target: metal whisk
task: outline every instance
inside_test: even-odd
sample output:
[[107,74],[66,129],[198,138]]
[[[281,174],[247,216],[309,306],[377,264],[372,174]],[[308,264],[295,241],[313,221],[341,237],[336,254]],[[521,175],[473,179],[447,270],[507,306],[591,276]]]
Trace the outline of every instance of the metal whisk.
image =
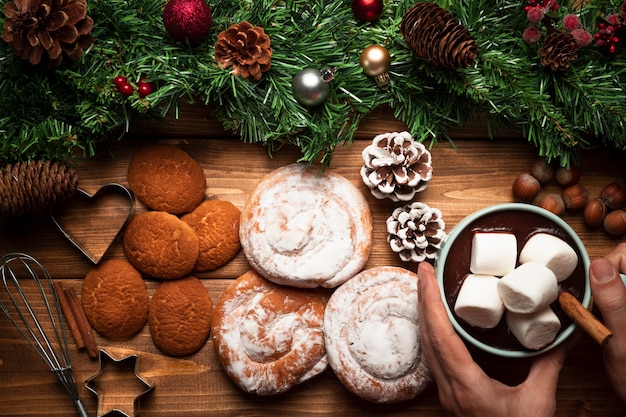
[[[6,294],[0,294],[0,308],[19,331],[29,344],[48,366],[65,388],[74,402],[76,409],[81,417],[88,417],[86,409],[78,394],[70,359],[67,339],[59,301],[51,276],[41,263],[31,256],[23,253],[10,253],[2,257],[2,263],[0,267],[0,274]],[[34,289],[26,288],[21,285],[30,279],[34,285]]]

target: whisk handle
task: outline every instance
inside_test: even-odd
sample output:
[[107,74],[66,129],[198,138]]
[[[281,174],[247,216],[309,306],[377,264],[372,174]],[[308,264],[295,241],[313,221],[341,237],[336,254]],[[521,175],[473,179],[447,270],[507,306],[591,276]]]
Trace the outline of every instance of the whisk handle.
[[89,417],[88,413],[84,404],[80,398],[75,401],[75,406],[79,416],[82,417]]

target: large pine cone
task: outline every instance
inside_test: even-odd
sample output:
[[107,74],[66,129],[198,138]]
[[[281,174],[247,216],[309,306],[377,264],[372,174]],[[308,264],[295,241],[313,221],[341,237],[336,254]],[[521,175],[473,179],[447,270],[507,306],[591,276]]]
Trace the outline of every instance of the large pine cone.
[[400,32],[404,35],[407,42],[418,55],[427,61],[445,68],[454,69],[463,68],[472,64],[478,55],[478,48],[473,37],[457,20],[451,13],[432,2],[421,2],[414,6],[405,13],[401,22]]
[[83,54],[84,50],[94,42],[91,33],[93,21],[87,14],[87,5],[86,0],[14,0],[4,5],[4,11],[7,18],[4,22],[2,34],[2,39],[12,45],[14,53],[34,65],[44,62],[51,67],[58,66],[62,61],[63,53],[71,60],[79,59]]
[[541,65],[545,67],[549,67],[554,71],[562,71],[568,69],[570,65],[577,57],[577,50],[578,48],[572,35],[568,32],[560,32],[556,31],[549,34],[544,41],[539,52],[541,59]]
[[215,60],[224,68],[233,67],[233,73],[257,81],[261,78],[262,74],[270,69],[272,52],[270,39],[261,27],[253,25],[245,21],[239,24],[232,24],[229,28],[218,35],[217,42],[215,48]]
[[39,161],[33,161],[9,165],[0,169],[2,180],[0,184],[0,218],[7,218],[29,213],[48,208],[55,203],[70,197],[75,192],[78,182],[78,176],[74,169],[61,162]]

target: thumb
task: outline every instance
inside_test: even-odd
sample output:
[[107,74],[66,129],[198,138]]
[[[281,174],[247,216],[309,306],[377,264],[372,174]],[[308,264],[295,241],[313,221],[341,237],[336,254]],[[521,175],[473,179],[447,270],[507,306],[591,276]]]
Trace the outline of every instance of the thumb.
[[611,261],[605,258],[599,258],[592,262],[590,268],[590,284],[595,305],[601,313],[605,323],[609,329],[614,330],[626,323],[626,288],[617,270]]
[[530,385],[539,391],[544,390],[547,392],[555,392],[560,372],[566,359],[569,349],[569,343],[564,343],[537,357],[532,363],[525,385]]

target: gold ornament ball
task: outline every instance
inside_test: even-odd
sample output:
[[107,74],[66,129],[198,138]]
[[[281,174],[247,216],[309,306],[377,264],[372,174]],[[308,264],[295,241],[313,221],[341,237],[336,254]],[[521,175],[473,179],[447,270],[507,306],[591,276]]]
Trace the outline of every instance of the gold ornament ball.
[[360,64],[362,67],[365,74],[369,76],[375,77],[387,72],[391,63],[391,57],[387,49],[380,45],[371,45],[363,50],[360,56]]

